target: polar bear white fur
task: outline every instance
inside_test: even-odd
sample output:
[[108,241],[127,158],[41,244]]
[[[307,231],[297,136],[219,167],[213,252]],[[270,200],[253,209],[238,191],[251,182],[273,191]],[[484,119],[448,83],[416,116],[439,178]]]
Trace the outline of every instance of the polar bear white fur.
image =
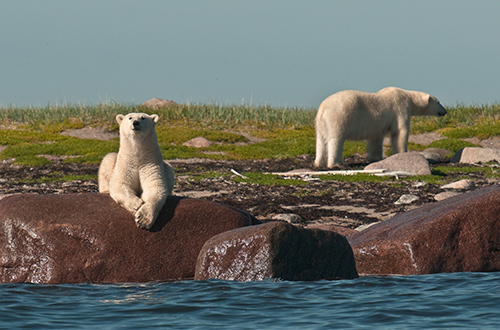
[[315,166],[331,168],[342,164],[342,153],[345,140],[367,140],[367,158],[369,162],[381,160],[383,156],[383,140],[386,134],[390,133],[392,154],[406,152],[409,133],[411,116],[443,116],[447,113],[445,109],[434,96],[421,92],[405,90],[393,87],[388,87],[376,93],[368,93],[350,90],[338,92],[325,99],[319,107],[315,121],[316,127],[316,153]]
[[109,193],[114,200],[134,215],[137,226],[144,229],[150,229],[154,223],[168,196],[172,193],[174,181],[174,172],[172,167],[164,161],[159,147],[155,130],[155,126],[159,119],[158,115],[150,115],[143,113],[132,113],[125,115],[117,115],[116,119],[120,127],[120,147],[118,153],[110,153],[105,156],[100,166],[98,175],[99,193]]

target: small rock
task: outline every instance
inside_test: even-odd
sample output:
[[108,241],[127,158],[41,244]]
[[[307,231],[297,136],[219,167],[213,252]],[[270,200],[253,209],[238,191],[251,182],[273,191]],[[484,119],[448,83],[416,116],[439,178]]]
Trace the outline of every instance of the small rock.
[[203,148],[211,146],[213,143],[207,139],[203,137],[197,137],[188,141],[183,144],[185,146],[199,148]]
[[399,153],[385,159],[381,161],[369,164],[364,168],[365,170],[384,169],[388,172],[399,172],[397,171],[412,173],[416,175],[430,175],[431,173],[429,163],[424,156],[417,152],[408,152],[404,153]]
[[272,219],[274,220],[278,220],[285,221],[289,223],[295,224],[296,223],[301,223],[303,220],[303,218],[299,215],[291,213],[287,214],[278,214],[273,216]]
[[446,158],[452,155],[453,153],[453,152],[447,149],[441,148],[426,148],[426,149],[422,151],[425,153],[433,153],[437,154],[441,156],[441,158]]
[[395,203],[396,205],[409,204],[419,199],[419,197],[415,195],[409,194],[403,194]]
[[469,190],[474,188],[475,186],[474,182],[471,180],[465,179],[463,180],[462,180],[450,183],[446,185],[441,186],[441,189],[446,189],[465,190]]
[[469,164],[482,163],[486,163],[495,161],[500,163],[500,149],[491,148],[469,147],[460,149],[452,158],[451,161],[454,163],[465,163]]
[[[362,231],[376,224],[380,223],[380,221],[376,221],[378,222],[375,222],[367,224],[361,225],[355,228],[356,233],[357,232]],[[344,235],[347,236],[349,235]]]
[[435,195],[434,198],[436,201],[440,201],[457,195],[460,195],[461,193],[454,191],[447,191]]
[[434,164],[443,162],[443,160],[441,156],[439,154],[430,152],[423,152],[420,154],[425,157],[430,164]]

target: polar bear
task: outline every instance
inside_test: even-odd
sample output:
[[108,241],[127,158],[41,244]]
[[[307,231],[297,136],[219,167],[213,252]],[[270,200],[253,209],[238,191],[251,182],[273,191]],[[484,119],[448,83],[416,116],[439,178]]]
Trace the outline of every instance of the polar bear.
[[394,87],[387,87],[376,93],[368,93],[349,90],[336,93],[325,99],[320,105],[315,119],[316,131],[316,158],[314,163],[316,167],[326,167],[331,168],[342,163],[342,153],[345,140],[367,140],[367,160],[371,162],[381,160],[383,156],[383,140],[386,134],[390,133],[392,154],[406,152],[410,126],[410,116],[442,116],[446,115],[446,110],[435,97],[423,92],[409,91]]
[[159,119],[158,115],[150,115],[143,113],[131,113],[124,116],[120,114],[115,116],[120,128],[120,145],[118,153],[109,153],[103,159],[99,169],[98,175],[99,193],[109,193],[112,198],[135,216],[137,226],[144,229],[150,229],[154,223],[168,196],[172,194],[174,179],[174,172],[172,167],[164,161],[159,147],[155,130],[155,126]]

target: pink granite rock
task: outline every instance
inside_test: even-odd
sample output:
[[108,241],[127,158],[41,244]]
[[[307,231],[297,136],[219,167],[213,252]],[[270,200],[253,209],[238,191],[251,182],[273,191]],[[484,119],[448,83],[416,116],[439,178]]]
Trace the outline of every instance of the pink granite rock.
[[376,274],[380,275],[397,274],[407,275],[416,274],[426,274],[446,272],[483,272],[500,271],[500,185],[494,185],[482,189],[452,197],[396,216],[348,237],[355,256],[357,269],[360,274]]
[[220,204],[207,201],[187,198],[169,197],[158,219],[150,231],[142,230],[136,227],[133,216],[113,201],[107,194],[37,195],[25,194],[6,197],[0,201],[0,282],[65,283],[79,283],[83,282],[100,283],[163,281],[193,278],[197,256],[205,242],[213,236],[225,231],[252,224],[253,218],[246,214]]
[[350,279],[358,277],[355,266],[352,250],[344,236],[334,232],[315,229],[304,229],[285,222],[278,221],[229,231],[215,236],[206,242],[199,255],[196,267],[195,280],[216,279],[247,281],[262,280],[272,278],[286,280],[302,280],[306,281],[324,279]]

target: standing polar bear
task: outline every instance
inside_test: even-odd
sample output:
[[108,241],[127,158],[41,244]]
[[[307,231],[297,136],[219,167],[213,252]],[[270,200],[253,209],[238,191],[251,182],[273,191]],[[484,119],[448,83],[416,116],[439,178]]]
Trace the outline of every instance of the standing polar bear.
[[386,134],[390,133],[392,154],[406,152],[410,126],[410,116],[443,116],[447,113],[445,109],[434,96],[421,92],[405,90],[393,87],[388,87],[376,93],[368,93],[357,91],[342,91],[332,95],[324,100],[319,107],[315,120],[316,128],[316,153],[315,166],[331,168],[342,163],[342,153],[345,140],[367,140],[367,158],[369,162],[381,160],[383,156],[383,140]]
[[110,153],[105,156],[100,166],[98,175],[99,193],[109,193],[112,198],[135,216],[135,220],[138,227],[149,230],[154,223],[168,196],[172,193],[174,181],[174,172],[171,166],[163,160],[156,136],[155,126],[159,119],[158,115],[150,115],[143,113],[131,113],[127,115],[117,115],[116,119],[120,127],[120,147],[118,153]]

